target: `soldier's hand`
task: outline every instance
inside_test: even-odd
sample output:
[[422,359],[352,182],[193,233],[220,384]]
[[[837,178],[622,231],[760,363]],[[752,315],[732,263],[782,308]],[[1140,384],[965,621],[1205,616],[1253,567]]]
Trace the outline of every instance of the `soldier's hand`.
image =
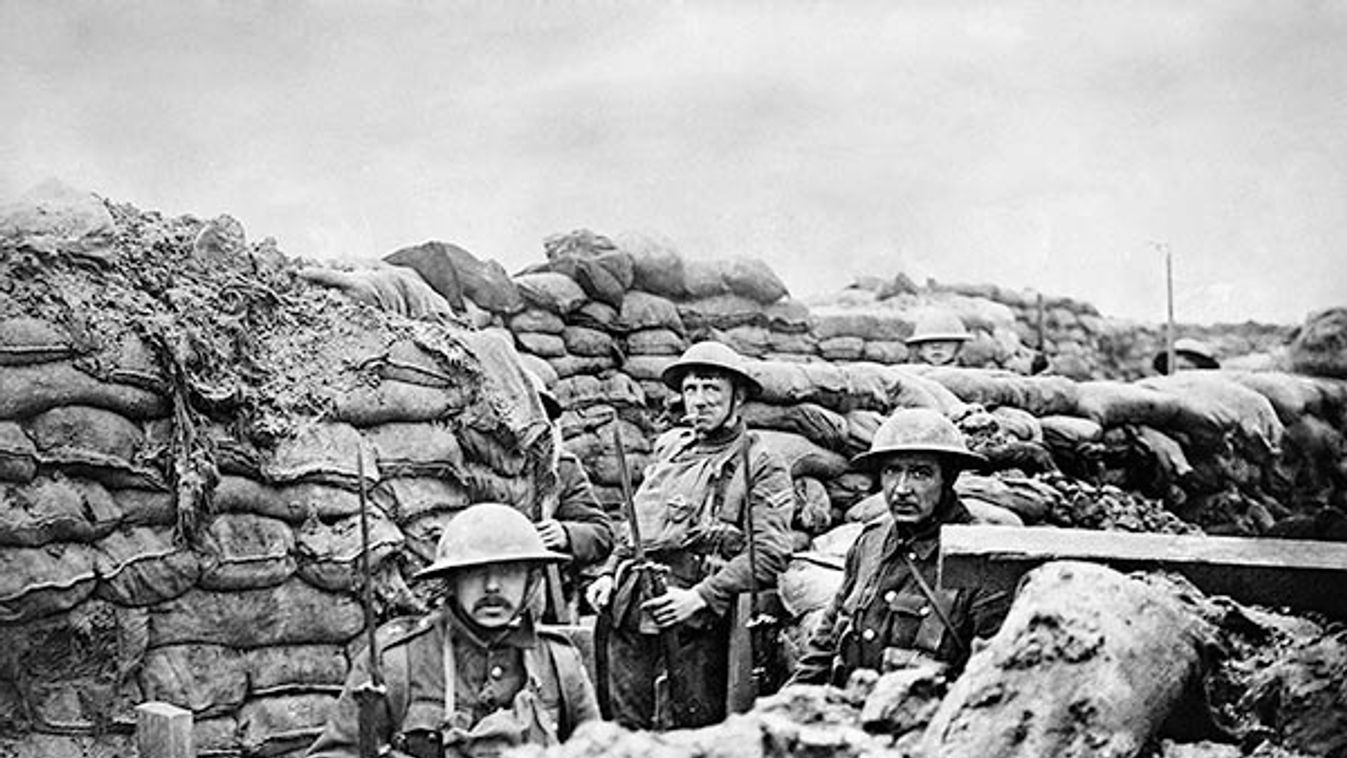
[[535,525],[545,547],[550,550],[566,550],[569,544],[569,538],[566,530],[559,521],[551,519],[539,522]]
[[597,611],[604,610],[610,601],[615,579],[610,575],[601,575],[586,589],[586,599],[591,607]]
[[694,590],[669,587],[667,593],[643,602],[642,607],[649,612],[657,625],[663,628],[675,625],[688,619],[699,610],[706,607],[706,602],[700,594]]

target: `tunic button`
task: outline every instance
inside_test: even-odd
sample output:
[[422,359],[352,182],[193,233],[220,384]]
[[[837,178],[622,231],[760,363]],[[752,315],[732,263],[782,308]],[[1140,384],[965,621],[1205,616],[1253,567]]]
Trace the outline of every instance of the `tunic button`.
[[929,615],[931,611],[931,607],[923,605],[919,608],[918,613],[920,616],[924,617]]
[[891,590],[885,593],[884,598],[885,602],[889,603],[893,603],[897,598],[897,594],[895,590]]
[[914,552],[909,552],[907,558],[908,556],[908,559],[915,562],[917,559],[917,554]]
[[862,636],[863,640],[867,641],[872,641],[876,636],[876,632],[872,629],[868,628],[862,631]]
[[490,677],[494,679],[500,679],[503,675],[503,670],[501,666],[497,665],[492,667],[489,672]]

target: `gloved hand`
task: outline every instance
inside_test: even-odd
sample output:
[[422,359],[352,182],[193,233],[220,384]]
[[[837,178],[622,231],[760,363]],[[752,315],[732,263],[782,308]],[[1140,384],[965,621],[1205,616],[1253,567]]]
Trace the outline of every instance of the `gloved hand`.
[[610,601],[614,585],[614,577],[608,573],[597,578],[586,590],[586,599],[590,606],[597,611],[601,611],[607,607]]

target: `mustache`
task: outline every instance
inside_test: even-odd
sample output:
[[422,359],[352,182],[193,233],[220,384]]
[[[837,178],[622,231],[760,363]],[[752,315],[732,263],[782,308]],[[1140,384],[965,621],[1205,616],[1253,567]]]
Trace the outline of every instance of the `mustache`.
[[490,609],[512,610],[515,606],[504,598],[497,595],[489,595],[480,599],[473,604],[473,612]]

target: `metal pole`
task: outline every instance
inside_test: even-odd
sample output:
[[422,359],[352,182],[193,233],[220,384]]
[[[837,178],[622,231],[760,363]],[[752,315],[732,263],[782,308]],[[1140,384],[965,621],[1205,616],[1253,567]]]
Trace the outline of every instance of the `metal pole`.
[[1174,302],[1172,268],[1172,256],[1166,243],[1162,243],[1165,254],[1167,299],[1166,353],[1166,374],[1172,375],[1176,369],[1175,363],[1176,359],[1174,344],[1175,339]]

